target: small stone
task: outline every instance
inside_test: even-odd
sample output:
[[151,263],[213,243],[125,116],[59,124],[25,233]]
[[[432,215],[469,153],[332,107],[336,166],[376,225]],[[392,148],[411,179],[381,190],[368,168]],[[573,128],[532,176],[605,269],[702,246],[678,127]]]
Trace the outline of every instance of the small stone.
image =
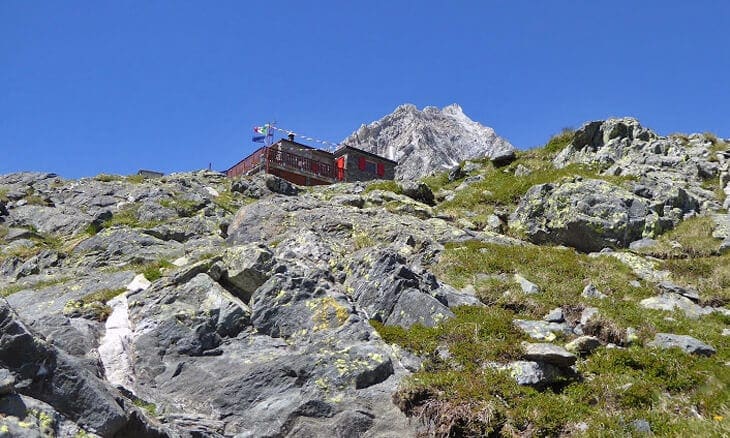
[[527,176],[531,174],[532,172],[530,169],[519,163],[515,169],[514,175],[517,177]]
[[592,336],[581,336],[565,345],[565,349],[570,352],[575,354],[582,355],[587,355],[593,352],[597,348],[602,344],[596,337]]
[[530,337],[537,340],[551,341],[555,339],[556,337],[555,333],[559,333],[570,334],[571,330],[565,323],[560,323],[532,320],[523,320],[517,319],[512,322]]
[[510,371],[511,376],[514,378],[518,385],[542,388],[557,380],[561,375],[560,370],[555,366],[545,363],[540,363],[532,361],[515,361],[508,364],[506,368]]
[[525,343],[525,353],[523,356],[525,359],[539,362],[543,362],[561,367],[568,367],[574,364],[577,360],[576,356],[565,349],[557,345],[546,343]]
[[580,322],[581,325],[585,325],[593,316],[598,314],[598,309],[594,307],[585,307],[581,313]]
[[695,319],[699,318],[701,316],[712,312],[712,309],[709,309],[701,307],[688,298],[674,293],[664,293],[664,294],[657,296],[644,299],[640,301],[639,305],[645,308],[668,311],[673,311],[676,309],[682,310],[688,318]]
[[629,285],[635,288],[637,288],[641,287],[641,283],[637,280],[633,280],[629,282]]
[[683,287],[675,284],[669,281],[662,281],[657,285],[660,290],[664,293],[673,293],[689,298],[695,302],[699,301],[699,296],[698,292],[694,288],[688,287]]
[[629,326],[626,330],[626,340],[627,344],[631,344],[634,343],[639,340],[638,334],[635,328]]
[[540,288],[535,284],[531,282],[522,276],[522,275],[515,273],[514,278],[519,284],[523,292],[528,295],[540,293]]
[[653,239],[647,238],[643,238],[630,243],[629,248],[634,251],[636,251],[644,249],[649,248],[657,244],[657,241]]
[[179,267],[181,267],[186,265],[189,263],[189,259],[188,258],[183,256],[183,257],[178,258],[172,262],[173,265]]
[[583,290],[583,291],[581,295],[585,298],[598,299],[603,299],[607,297],[607,296],[599,291],[598,290],[593,284],[588,284]]
[[487,217],[486,226],[491,231],[499,233],[503,231],[504,227],[504,222],[496,215],[492,214]]
[[562,309],[563,308],[557,307],[559,308],[552,309],[543,319],[546,321],[559,323],[564,321],[564,315]]
[[144,274],[137,274],[134,278],[126,287],[130,292],[134,292],[142,290],[146,290],[152,283],[148,280],[147,280]]
[[730,336],[730,328],[724,328],[722,332],[722,335],[725,336]]
[[665,333],[657,333],[654,340],[646,344],[649,346],[663,349],[678,348],[682,349],[686,353],[706,356],[710,356],[716,353],[716,350],[712,347],[700,341],[693,337],[685,335],[680,335]]
[[635,431],[639,433],[645,433],[647,434],[652,432],[650,424],[647,420],[643,419],[637,419],[631,422],[631,426],[634,430]]

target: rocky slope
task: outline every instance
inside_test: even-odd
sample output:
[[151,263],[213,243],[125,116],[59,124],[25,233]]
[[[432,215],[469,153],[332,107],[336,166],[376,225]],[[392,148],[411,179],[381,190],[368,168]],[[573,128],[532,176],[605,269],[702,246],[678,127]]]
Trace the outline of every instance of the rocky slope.
[[394,112],[371,124],[364,125],[341,143],[362,149],[399,162],[396,174],[398,179],[413,179],[425,176],[434,171],[441,171],[453,167],[463,160],[484,157],[502,157],[512,155],[515,148],[504,139],[498,136],[493,129],[482,125],[468,118],[459,106],[455,104],[439,109],[435,107],[426,107],[420,112],[414,105],[406,104],[398,107]]
[[534,436],[576,434],[722,435],[729,429],[730,218],[727,211],[729,146],[707,135],[661,137],[628,118],[587,124],[550,142],[544,149],[519,153],[514,163],[497,168],[485,159],[425,180],[300,188],[272,176],[231,181],[213,172],[175,174],[156,180],[105,175],[73,181],[52,174],[22,173],[0,176],[0,340],[0,436],[212,436],[481,436],[495,433]]

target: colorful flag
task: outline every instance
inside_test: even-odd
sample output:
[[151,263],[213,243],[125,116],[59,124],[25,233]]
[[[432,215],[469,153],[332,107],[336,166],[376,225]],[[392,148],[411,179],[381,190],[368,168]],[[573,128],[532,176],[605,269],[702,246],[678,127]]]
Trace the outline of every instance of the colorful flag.
[[254,127],[254,133],[252,138],[253,142],[257,142],[264,143],[267,137],[273,137],[273,130],[271,130],[269,124],[259,127]]

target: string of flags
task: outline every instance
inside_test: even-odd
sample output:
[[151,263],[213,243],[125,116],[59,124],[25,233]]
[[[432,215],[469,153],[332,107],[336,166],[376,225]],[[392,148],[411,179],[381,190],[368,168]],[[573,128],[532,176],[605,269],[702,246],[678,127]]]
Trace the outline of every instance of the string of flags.
[[266,125],[254,127],[254,133],[252,137],[253,142],[262,143],[271,143],[273,140],[274,131],[277,131],[286,135],[293,135],[304,140],[324,145],[328,150],[333,151],[343,145],[329,141],[311,137],[293,131],[280,128],[270,124],[264,124]]

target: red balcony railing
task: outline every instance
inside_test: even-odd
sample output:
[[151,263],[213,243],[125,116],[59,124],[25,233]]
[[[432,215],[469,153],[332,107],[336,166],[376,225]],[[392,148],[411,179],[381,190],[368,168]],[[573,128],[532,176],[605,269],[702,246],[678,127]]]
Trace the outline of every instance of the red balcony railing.
[[335,168],[334,161],[326,162],[303,156],[290,152],[271,149],[269,152],[269,162],[270,164],[300,172],[300,173],[307,174],[334,180],[337,179],[337,173]]

